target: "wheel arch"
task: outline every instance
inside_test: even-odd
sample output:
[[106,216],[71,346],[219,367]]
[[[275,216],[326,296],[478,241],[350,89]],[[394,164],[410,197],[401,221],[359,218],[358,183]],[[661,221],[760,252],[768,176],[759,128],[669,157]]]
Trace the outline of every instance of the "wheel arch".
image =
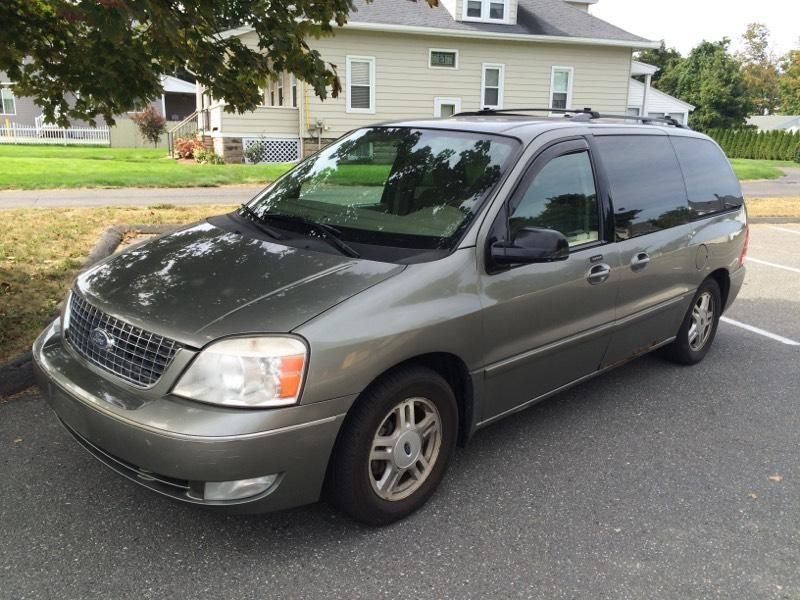
[[721,304],[723,313],[727,306],[731,285],[730,275],[727,269],[723,268],[720,268],[710,273],[707,279],[714,279],[717,283],[719,287],[721,296]]

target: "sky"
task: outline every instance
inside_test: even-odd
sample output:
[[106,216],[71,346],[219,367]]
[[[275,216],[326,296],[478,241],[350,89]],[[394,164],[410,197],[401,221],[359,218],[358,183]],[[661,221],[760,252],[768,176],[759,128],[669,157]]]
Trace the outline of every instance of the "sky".
[[590,10],[592,14],[637,35],[654,40],[664,39],[668,47],[674,46],[684,55],[704,39],[714,41],[727,37],[732,40],[732,46],[735,50],[741,47],[741,36],[750,22],[764,23],[771,31],[774,50],[778,55],[785,54],[789,49],[800,47],[800,0],[672,0],[665,2],[654,0],[600,0]]

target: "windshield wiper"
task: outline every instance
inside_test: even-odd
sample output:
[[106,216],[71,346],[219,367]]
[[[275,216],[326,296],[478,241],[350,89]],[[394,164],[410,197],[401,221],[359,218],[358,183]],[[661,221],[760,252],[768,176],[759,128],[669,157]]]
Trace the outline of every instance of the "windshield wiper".
[[247,217],[254,225],[258,229],[264,233],[275,239],[282,239],[284,236],[274,229],[265,224],[261,216],[247,204],[242,204],[240,207],[240,214]]
[[320,223],[299,215],[291,215],[270,213],[266,213],[259,218],[266,220],[273,220],[281,222],[300,224],[307,226],[310,233],[315,230],[318,235],[313,237],[327,242],[332,246],[339,250],[344,255],[355,258],[359,258],[360,254],[341,239],[341,231],[331,225],[324,223]]

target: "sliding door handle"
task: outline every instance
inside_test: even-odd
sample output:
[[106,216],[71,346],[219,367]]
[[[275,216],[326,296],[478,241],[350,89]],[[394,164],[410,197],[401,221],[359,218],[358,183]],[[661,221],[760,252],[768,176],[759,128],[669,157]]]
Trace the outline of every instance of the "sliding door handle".
[[609,278],[611,271],[611,267],[604,263],[593,266],[589,271],[586,278],[590,284],[595,285],[605,282]]

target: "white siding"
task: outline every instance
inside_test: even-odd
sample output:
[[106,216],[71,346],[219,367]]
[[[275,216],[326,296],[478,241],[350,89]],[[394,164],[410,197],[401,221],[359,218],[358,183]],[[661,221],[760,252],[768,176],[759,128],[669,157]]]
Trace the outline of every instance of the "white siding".
[[[324,137],[336,137],[353,128],[391,119],[430,117],[436,96],[461,98],[463,111],[479,110],[483,62],[505,64],[504,107],[546,107],[550,97],[551,70],[554,65],[574,67],[573,108],[590,107],[596,110],[624,113],[627,108],[631,52],[628,48],[449,38],[392,33],[356,31],[343,29],[334,37],[308,41],[311,46],[320,51],[324,60],[337,65],[341,82],[345,84],[346,55],[375,56],[376,114],[347,114],[344,89],[338,98],[321,101],[306,84],[300,95],[301,103],[309,108],[303,119],[305,127],[321,119],[327,127]],[[459,51],[458,70],[428,69],[429,48],[455,48]],[[255,47],[255,34],[245,34],[243,42]]]
[[[656,89],[651,87],[648,93],[647,113],[651,113],[674,114],[673,115],[681,113],[686,115],[686,119],[694,107]],[[641,108],[645,84],[635,79],[631,79],[629,86],[629,95],[628,108]]]
[[212,131],[215,127],[227,137],[244,135],[255,136],[277,137],[286,136],[299,136],[299,117],[297,108],[285,107],[259,107],[255,111],[243,114],[231,113],[224,113],[222,105],[211,109],[211,123]]

